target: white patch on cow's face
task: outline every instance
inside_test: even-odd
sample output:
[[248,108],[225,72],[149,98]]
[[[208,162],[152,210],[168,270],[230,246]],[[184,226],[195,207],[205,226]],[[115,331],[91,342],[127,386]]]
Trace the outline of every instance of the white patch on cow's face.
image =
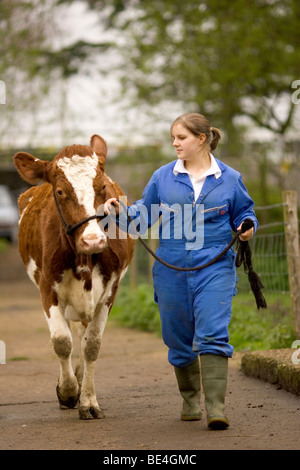
[[75,155],[70,158],[65,157],[59,160],[57,166],[63,171],[65,176],[73,188],[79,203],[84,206],[88,216],[95,215],[94,204],[95,194],[93,186],[93,181],[96,175],[96,171],[98,164],[98,159],[95,153],[93,156],[89,156],[83,157]]
[[[87,216],[88,217],[97,214],[94,207],[95,193],[93,185],[93,181],[96,175],[98,163],[98,158],[95,153],[91,156],[87,156],[83,157],[75,155],[70,158],[65,157],[59,160],[57,164],[59,168],[63,171],[65,176],[73,188],[78,200],[79,204],[84,206]],[[87,225],[82,236],[85,237],[91,234],[95,234],[102,239],[107,238],[100,228],[96,220],[91,220]]]

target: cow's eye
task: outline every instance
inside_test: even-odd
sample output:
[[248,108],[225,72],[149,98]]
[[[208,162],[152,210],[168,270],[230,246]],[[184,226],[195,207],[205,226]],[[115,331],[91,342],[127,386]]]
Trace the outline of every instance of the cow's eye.
[[106,186],[106,185],[102,185],[104,186],[98,187],[98,193],[101,194],[104,190],[105,192]]
[[61,189],[57,189],[57,194],[58,196],[62,196],[63,195],[63,191]]

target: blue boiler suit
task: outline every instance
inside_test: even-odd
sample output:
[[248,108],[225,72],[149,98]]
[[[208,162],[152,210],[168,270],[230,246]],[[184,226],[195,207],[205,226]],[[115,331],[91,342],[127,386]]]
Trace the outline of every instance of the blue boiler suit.
[[[254,203],[242,181],[240,173],[216,159],[222,175],[217,178],[213,175],[207,176],[198,199],[194,202],[194,190],[188,174],[182,172],[175,175],[173,171],[176,161],[171,162],[156,170],[144,190],[142,198],[128,208],[128,212],[136,227],[143,233],[162,216],[159,231],[159,246],[156,254],[168,263],[180,267],[194,267],[204,264],[217,256],[228,244],[232,238],[232,234],[246,218],[252,218],[256,230],[258,223],[253,209]],[[162,337],[169,349],[168,356],[169,362],[175,367],[183,367],[191,363],[200,354],[214,354],[232,357],[233,347],[229,343],[228,328],[231,316],[232,299],[236,292],[235,248],[231,248],[220,260],[208,267],[197,271],[185,272],[173,270],[155,260],[153,271],[154,295],[159,307],[162,326]]]

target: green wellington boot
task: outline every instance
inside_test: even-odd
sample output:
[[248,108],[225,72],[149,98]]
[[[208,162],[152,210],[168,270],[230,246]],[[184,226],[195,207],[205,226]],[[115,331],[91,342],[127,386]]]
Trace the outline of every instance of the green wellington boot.
[[205,397],[205,404],[207,415],[208,428],[216,430],[221,430],[226,428],[229,426],[229,422],[224,414],[225,402],[225,397],[227,385],[228,362],[228,358],[220,355],[207,354],[209,355],[200,355],[201,364],[202,384]]
[[183,405],[181,413],[181,420],[187,421],[196,420],[200,420],[202,416],[200,408],[200,372],[199,359],[198,357],[190,364],[182,368],[174,367],[176,377],[180,393],[183,399]]

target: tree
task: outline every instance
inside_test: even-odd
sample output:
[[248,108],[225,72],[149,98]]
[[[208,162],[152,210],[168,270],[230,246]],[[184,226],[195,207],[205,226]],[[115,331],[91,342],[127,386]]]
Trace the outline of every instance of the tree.
[[[223,0],[207,0],[196,2],[192,0],[149,0],[145,2],[141,0],[86,0],[91,9],[101,11],[101,19],[106,21],[106,26],[126,35],[126,40],[122,46],[118,45],[124,58],[123,79],[126,89],[135,89],[138,102],[157,103],[167,99],[178,101],[213,118],[213,122],[232,132],[240,116],[246,116],[254,123],[279,135],[284,135],[291,125],[295,107],[291,98],[293,91],[291,87],[294,80],[299,77],[300,47],[299,23],[300,19],[300,3],[296,0],[240,0],[230,2]],[[278,103],[285,103],[279,108]]]

